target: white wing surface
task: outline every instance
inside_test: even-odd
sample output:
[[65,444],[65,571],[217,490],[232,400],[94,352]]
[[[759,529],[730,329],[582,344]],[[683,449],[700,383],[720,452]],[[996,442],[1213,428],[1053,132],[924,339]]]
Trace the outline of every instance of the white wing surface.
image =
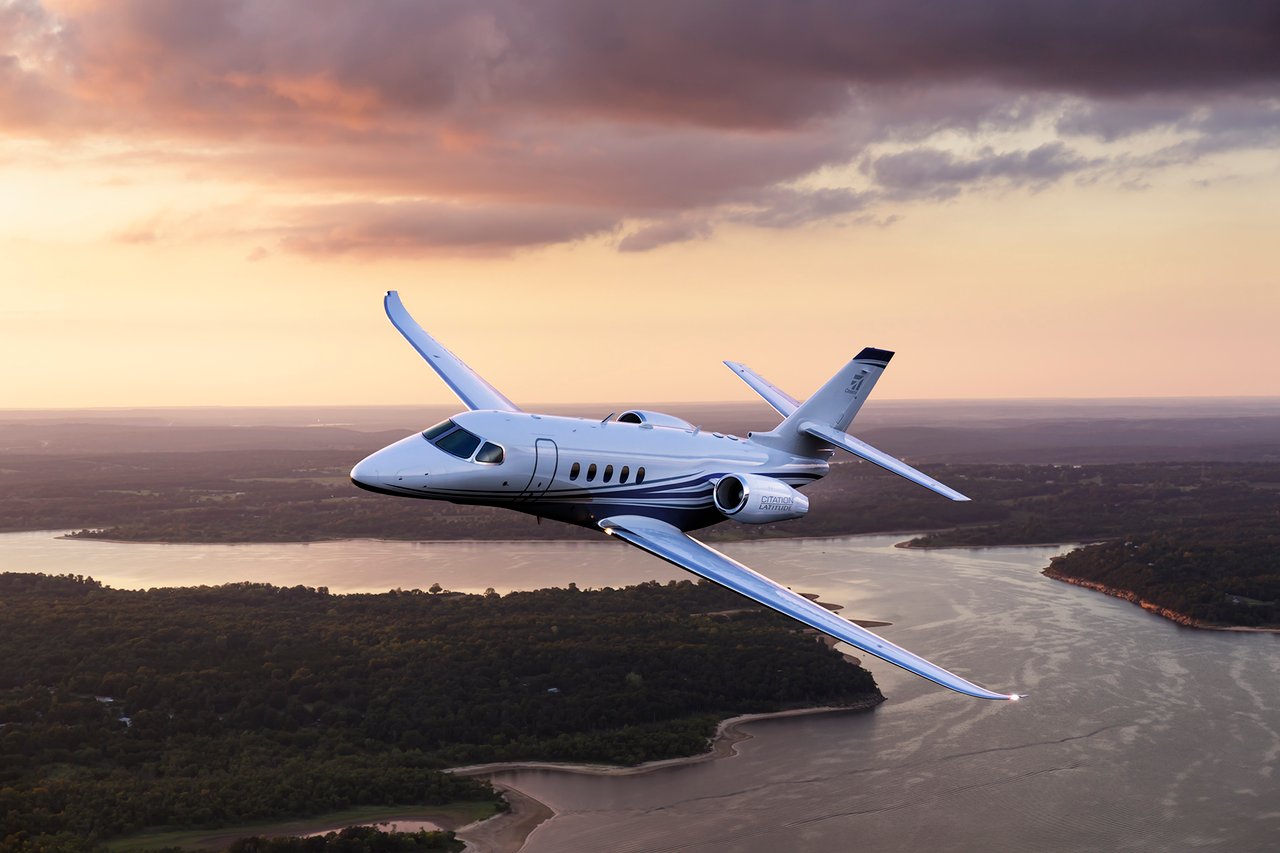
[[790,415],[800,406],[800,402],[767,380],[750,368],[741,363],[729,361],[722,362],[727,366],[766,401],[771,406],[785,418]]
[[954,501],[970,501],[968,497],[917,470],[898,459],[840,430],[817,423],[806,421],[800,427],[800,431],[815,436],[832,445],[847,451],[948,498]]
[[820,631],[947,688],[976,698],[1008,700],[1020,697],[989,691],[918,656],[839,616],[690,537],[675,527],[659,520],[640,516],[623,515],[603,519],[598,524],[606,532],[680,567],[708,579]]
[[485,410],[520,411],[520,409],[426,332],[412,317],[404,307],[396,291],[388,291],[384,301],[385,310],[392,323],[470,410]]

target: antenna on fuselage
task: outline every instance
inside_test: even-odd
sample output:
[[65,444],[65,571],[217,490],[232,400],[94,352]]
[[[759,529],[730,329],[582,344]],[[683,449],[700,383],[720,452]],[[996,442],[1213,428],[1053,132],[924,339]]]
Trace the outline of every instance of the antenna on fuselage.
[[616,412],[612,412],[608,415],[602,419],[601,424],[607,424],[616,414]]

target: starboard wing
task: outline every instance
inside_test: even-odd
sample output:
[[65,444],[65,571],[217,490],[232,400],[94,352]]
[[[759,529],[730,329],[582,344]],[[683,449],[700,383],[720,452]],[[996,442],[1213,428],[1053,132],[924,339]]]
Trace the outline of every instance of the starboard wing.
[[404,308],[397,291],[388,291],[383,304],[387,314],[392,323],[470,410],[480,410],[521,411],[518,407],[425,331]]
[[820,631],[947,688],[977,698],[1007,700],[1020,698],[1014,694],[1000,694],[981,687],[922,658],[839,616],[696,540],[671,525],[656,519],[639,516],[624,515],[603,519],[598,524],[604,531],[656,556],[738,593]]
[[753,370],[742,363],[729,361],[722,362],[731,369],[750,387],[755,391],[784,418],[790,415],[802,404],[798,401]]

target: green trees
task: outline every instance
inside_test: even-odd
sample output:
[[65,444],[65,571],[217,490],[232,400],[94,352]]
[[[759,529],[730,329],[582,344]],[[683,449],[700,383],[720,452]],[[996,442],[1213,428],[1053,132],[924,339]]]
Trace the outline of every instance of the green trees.
[[236,840],[228,849],[228,853],[428,853],[432,851],[461,851],[465,845],[455,840],[453,833],[420,831],[411,833],[385,832],[372,827],[359,826],[308,838],[269,838],[253,837]]
[[631,763],[698,752],[722,716],[878,695],[872,677],[773,614],[753,608],[734,618],[696,615],[743,607],[742,600],[713,586],[686,582],[589,591],[551,590],[484,596],[414,594],[334,595],[308,588],[244,584],[183,589],[112,590],[88,578],[0,573],[0,847],[36,849],[66,835],[86,850],[102,839],[150,827],[211,826],[367,805],[494,799],[489,787],[438,772],[448,765],[513,758]]
[[1211,525],[1165,530],[1077,550],[1055,560],[1049,572],[1135,593],[1144,600],[1205,623],[1247,627],[1280,626],[1280,534],[1272,521],[1246,519],[1220,520]]

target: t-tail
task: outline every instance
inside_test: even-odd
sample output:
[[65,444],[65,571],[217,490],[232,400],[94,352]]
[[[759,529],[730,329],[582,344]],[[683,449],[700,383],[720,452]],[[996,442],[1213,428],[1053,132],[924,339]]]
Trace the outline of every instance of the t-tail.
[[752,439],[762,444],[804,455],[813,455],[829,446],[844,450],[955,501],[969,501],[967,497],[901,461],[848,434],[848,429],[893,356],[893,352],[869,347],[864,349],[802,404],[744,365],[733,362],[724,362],[785,418],[772,432],[753,434]]

